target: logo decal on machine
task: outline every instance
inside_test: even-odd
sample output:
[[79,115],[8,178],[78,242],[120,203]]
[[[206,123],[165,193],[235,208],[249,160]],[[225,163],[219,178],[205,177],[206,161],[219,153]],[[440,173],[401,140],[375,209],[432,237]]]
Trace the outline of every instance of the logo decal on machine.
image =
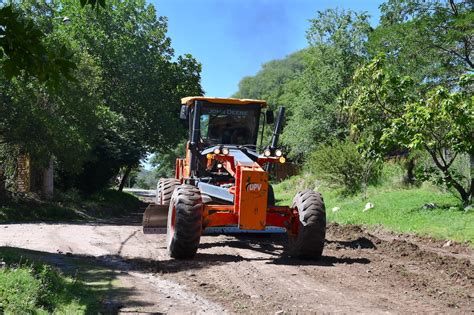
[[248,185],[247,183],[246,190],[249,191],[260,191],[262,186],[262,184],[258,183],[249,183]]

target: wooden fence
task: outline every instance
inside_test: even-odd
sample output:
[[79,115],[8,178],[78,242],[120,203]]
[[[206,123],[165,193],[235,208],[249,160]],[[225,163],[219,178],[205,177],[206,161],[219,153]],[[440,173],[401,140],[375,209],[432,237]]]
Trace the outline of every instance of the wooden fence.
[[277,181],[281,181],[287,178],[298,174],[299,173],[299,169],[295,164],[289,163],[280,164],[278,163],[279,164],[275,164],[270,173],[271,177],[271,178]]

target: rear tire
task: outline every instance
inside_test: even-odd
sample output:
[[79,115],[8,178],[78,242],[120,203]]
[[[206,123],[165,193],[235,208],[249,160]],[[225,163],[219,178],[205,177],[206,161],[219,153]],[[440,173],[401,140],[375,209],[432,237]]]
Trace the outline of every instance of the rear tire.
[[297,193],[293,200],[292,208],[297,208],[299,216],[299,227],[297,236],[289,236],[289,254],[294,257],[305,259],[317,260],[320,259],[324,248],[326,228],[326,217],[324,201],[320,193],[318,193],[312,190],[304,190]]
[[195,256],[199,245],[202,228],[202,213],[203,205],[200,190],[194,186],[184,184],[176,187],[171,199],[168,216],[167,237],[167,248],[170,256],[179,259],[189,259]]
[[163,205],[169,205],[171,200],[174,189],[181,183],[180,180],[173,178],[164,178],[160,179],[157,185],[156,200],[156,204]]

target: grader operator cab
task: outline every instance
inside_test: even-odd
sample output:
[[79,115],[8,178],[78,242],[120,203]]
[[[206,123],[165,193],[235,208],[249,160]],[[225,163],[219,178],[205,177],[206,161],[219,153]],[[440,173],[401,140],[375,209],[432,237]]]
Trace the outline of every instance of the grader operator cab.
[[143,216],[143,233],[167,233],[167,248],[171,257],[182,259],[193,258],[198,250],[201,235],[207,229],[215,227],[232,227],[241,231],[260,231],[273,227],[284,228],[288,234],[288,253],[295,257],[307,259],[319,259],[323,251],[326,226],[325,206],[320,194],[311,190],[304,190],[297,193],[291,206],[276,206],[273,191],[269,182],[268,165],[272,163],[286,163],[282,152],[278,147],[278,139],[282,128],[284,116],[284,108],[280,106],[271,142],[262,152],[257,152],[257,140],[260,129],[262,136],[265,122],[273,123],[273,113],[268,110],[262,115],[266,105],[266,101],[245,99],[196,97],[182,98],[180,118],[187,121],[189,128],[189,138],[186,148],[186,157],[176,159],[175,178],[160,179],[157,186],[156,203],[149,206]]

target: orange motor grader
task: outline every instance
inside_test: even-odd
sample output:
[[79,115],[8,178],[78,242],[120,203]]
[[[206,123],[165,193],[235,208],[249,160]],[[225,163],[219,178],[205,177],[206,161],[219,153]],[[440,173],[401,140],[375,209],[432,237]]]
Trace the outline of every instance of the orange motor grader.
[[[232,227],[239,231],[264,231],[275,227],[284,228],[288,235],[288,251],[291,256],[306,259],[319,259],[324,247],[326,224],[325,206],[320,194],[311,190],[304,190],[297,193],[291,206],[276,206],[274,193],[269,181],[268,169],[271,163],[286,163],[282,152],[278,147],[278,139],[281,132],[284,118],[284,108],[280,107],[276,122],[270,109],[264,112],[267,104],[262,100],[198,97],[187,97],[182,99],[180,118],[186,121],[189,128],[189,138],[186,148],[186,157],[176,159],[175,178],[160,179],[157,186],[156,203],[149,206],[145,211],[143,218],[143,233],[167,233],[167,248],[170,256],[179,259],[189,259],[195,256],[198,249],[201,236],[205,230],[217,227]],[[259,131],[262,138],[265,123],[276,123],[270,145],[257,152],[257,140]]]

